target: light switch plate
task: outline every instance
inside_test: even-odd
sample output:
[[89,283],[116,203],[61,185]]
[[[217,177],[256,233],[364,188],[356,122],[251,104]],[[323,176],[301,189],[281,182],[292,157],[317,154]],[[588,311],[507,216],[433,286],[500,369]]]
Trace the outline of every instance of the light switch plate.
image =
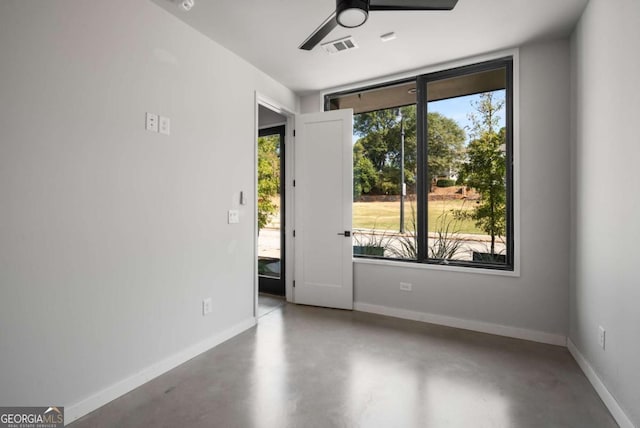
[[412,291],[412,283],[400,282],[400,290],[405,291]]
[[228,213],[228,223],[231,224],[235,224],[239,223],[239,211],[237,210],[229,210]]
[[211,298],[207,298],[202,301],[202,313],[204,317],[212,312],[212,300]]
[[170,118],[162,116],[160,116],[159,119],[159,133],[166,135],[170,135]]
[[146,130],[154,132],[158,132],[158,115],[151,113],[147,112],[146,115]]

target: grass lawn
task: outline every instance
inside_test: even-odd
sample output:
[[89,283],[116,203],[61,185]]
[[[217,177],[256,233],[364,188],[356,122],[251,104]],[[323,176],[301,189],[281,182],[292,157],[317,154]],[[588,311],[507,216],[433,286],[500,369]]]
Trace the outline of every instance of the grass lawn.
[[[399,230],[400,202],[353,202],[353,228],[372,229]],[[451,210],[458,210],[460,209],[469,210],[474,208],[475,204],[468,201],[458,200],[449,200],[445,201],[429,201],[428,229],[431,233],[437,230],[439,222],[441,223],[443,213],[448,213],[451,217]],[[458,233],[485,234],[475,226],[475,221],[471,220],[460,220],[458,223]],[[413,213],[415,210],[415,202],[405,202],[405,230],[413,230]]]

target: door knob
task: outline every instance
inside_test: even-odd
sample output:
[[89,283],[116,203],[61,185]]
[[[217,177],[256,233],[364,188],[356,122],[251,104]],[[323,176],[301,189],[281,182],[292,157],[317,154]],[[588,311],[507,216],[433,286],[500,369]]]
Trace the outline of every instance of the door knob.
[[349,231],[345,231],[342,233],[338,233],[338,235],[343,235],[341,236],[349,237],[351,236],[351,232]]

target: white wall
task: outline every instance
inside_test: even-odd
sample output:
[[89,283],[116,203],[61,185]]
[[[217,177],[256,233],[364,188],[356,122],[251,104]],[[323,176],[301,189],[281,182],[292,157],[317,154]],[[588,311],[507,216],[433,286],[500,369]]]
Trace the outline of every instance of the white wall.
[[[520,224],[521,238],[519,243],[521,252],[520,276],[516,277],[393,266],[356,262],[354,276],[357,308],[460,326],[547,342],[563,344],[568,331],[569,236],[569,143],[570,137],[569,114],[569,42],[562,40],[521,47],[520,52],[520,172],[519,194],[521,206]],[[301,107],[319,105],[310,94],[301,99]],[[400,281],[413,283],[413,291],[409,293],[398,290]]]
[[[122,0],[33,2],[6,0],[0,2],[0,251],[0,404],[5,405],[76,405],[89,396],[212,337],[236,330],[253,322],[254,238],[254,203],[239,207],[239,191],[254,192],[254,90],[295,111],[296,95],[216,43],[209,40],[151,2]],[[146,110],[171,117],[170,137],[143,130]],[[231,208],[241,209],[241,224],[227,226],[226,211]],[[213,298],[213,315],[201,316],[201,300],[209,295]]]
[[300,97],[300,109],[301,113],[312,113],[322,111],[323,107],[323,102],[321,97],[316,93],[307,94]]
[[[573,208],[574,236],[572,251],[574,258],[571,293],[570,339],[633,424],[640,426],[640,312],[640,276],[638,272],[638,244],[640,236],[640,204],[637,192],[640,145],[638,126],[640,91],[640,50],[640,3],[636,0],[591,0],[588,5],[575,31],[572,41],[573,64],[575,76],[574,93],[575,135],[573,192],[575,196]],[[598,326],[606,328],[606,351],[599,348]]]

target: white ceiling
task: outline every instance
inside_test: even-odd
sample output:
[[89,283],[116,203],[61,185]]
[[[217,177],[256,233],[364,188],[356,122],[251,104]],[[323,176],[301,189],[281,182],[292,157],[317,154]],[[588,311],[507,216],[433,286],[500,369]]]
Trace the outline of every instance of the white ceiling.
[[[589,0],[459,0],[455,10],[448,12],[413,11],[371,12],[369,19],[363,26],[353,29],[337,28],[325,38],[324,42],[351,35],[359,45],[358,49],[331,55],[322,50],[319,45],[312,51],[302,51],[297,48],[335,9],[335,0],[195,0],[195,5],[189,13],[181,10],[175,0],[151,0],[202,33],[234,52],[291,89],[301,94],[398,73],[452,60],[521,45],[535,41],[568,36]],[[378,37],[392,31],[397,34],[397,39],[384,43]]]

